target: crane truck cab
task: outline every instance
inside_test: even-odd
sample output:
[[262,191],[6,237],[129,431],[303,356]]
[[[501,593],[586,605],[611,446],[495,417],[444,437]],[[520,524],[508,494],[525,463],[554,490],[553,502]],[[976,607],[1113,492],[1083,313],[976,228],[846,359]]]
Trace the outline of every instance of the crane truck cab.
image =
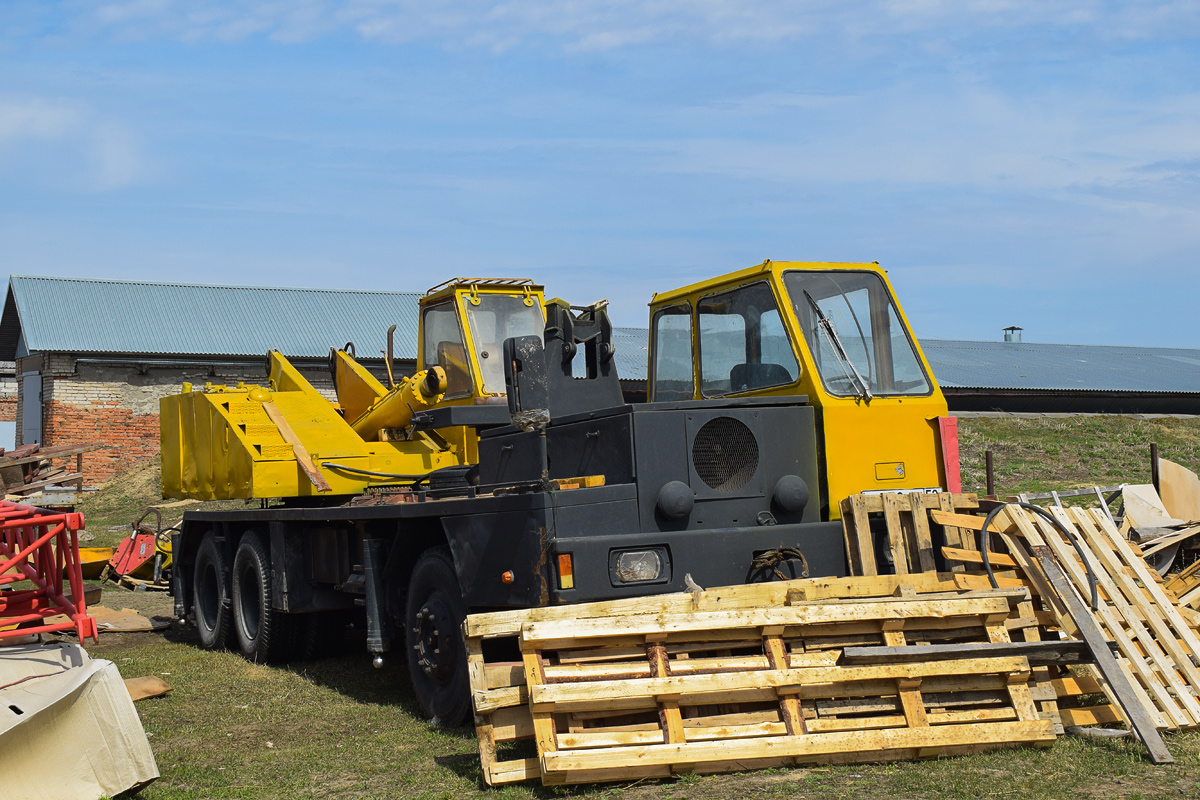
[[900,306],[885,271],[876,263],[766,262],[756,266],[655,295],[650,304],[648,398],[652,403],[671,400],[806,395],[816,414],[822,519],[840,519],[839,501],[855,493],[878,491],[959,489],[956,429],[945,399]]

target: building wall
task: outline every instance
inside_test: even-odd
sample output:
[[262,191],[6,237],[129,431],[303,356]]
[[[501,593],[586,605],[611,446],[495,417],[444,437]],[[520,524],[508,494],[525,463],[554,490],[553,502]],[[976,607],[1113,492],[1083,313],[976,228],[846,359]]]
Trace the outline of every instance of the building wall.
[[[233,385],[265,383],[264,366],[213,361],[210,365],[167,367],[124,362],[98,363],[64,354],[46,354],[18,360],[17,375],[42,370],[42,446],[51,447],[97,442],[104,446],[83,456],[83,472],[86,485],[100,484],[127,468],[152,458],[159,450],[159,399],[179,392],[182,383],[189,382],[200,389],[205,383]],[[326,366],[313,364],[297,365],[306,379],[327,398],[334,399],[334,388]],[[23,381],[17,379],[18,395],[15,412],[19,445],[22,441],[20,420],[24,402]]]

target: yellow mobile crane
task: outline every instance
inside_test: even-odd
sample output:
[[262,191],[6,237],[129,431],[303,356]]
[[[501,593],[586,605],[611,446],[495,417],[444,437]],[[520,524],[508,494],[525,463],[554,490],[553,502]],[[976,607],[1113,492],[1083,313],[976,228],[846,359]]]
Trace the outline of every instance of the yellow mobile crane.
[[742,398],[805,395],[816,411],[821,479],[820,493],[824,519],[840,519],[839,501],[851,494],[874,491],[960,489],[956,422],[900,306],[884,270],[876,263],[767,262],[653,296],[651,303],[648,399],[652,402],[687,399]]
[[766,264],[657,296],[652,303],[650,403],[625,405],[615,366],[613,332],[603,303],[577,308],[551,299],[531,281],[456,279],[421,297],[417,372],[406,378],[378,380],[357,362],[350,347],[330,352],[337,402],[325,398],[279,352],[271,352],[264,386],[189,386],[161,402],[163,495],[204,499],[259,498],[261,508],[187,511],[173,540],[175,615],[193,623],[205,648],[237,647],[248,659],[277,660],[308,656],[352,614],[364,624],[376,666],[398,646],[419,700],[429,715],[453,723],[469,715],[466,651],[458,632],[468,610],[529,607],[682,591],[690,584],[723,585],[772,579],[779,574],[843,575],[847,571],[837,500],[860,490],[953,486],[944,401],[878,265]]

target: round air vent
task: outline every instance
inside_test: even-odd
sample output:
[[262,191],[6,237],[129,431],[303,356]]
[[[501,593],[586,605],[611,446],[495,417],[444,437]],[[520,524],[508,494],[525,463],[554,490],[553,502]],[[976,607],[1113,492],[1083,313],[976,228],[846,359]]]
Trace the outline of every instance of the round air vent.
[[698,431],[692,445],[692,461],[696,473],[707,486],[716,491],[727,493],[737,491],[747,484],[757,471],[759,459],[759,448],[753,432],[742,422],[731,417],[716,417],[705,423]]

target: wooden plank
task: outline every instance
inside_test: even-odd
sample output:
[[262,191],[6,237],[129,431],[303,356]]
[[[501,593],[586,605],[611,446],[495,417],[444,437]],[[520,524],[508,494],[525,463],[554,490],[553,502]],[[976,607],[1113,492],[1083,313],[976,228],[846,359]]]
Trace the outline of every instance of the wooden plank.
[[5,490],[8,493],[21,495],[53,485],[61,485],[82,478],[82,473],[74,472],[76,473],[60,474],[48,479],[10,488]]
[[43,449],[32,455],[20,458],[10,459],[0,458],[0,468],[29,464],[52,459],[78,455],[96,450],[108,446],[101,443],[93,443],[85,445],[77,445]]
[[[957,587],[964,590],[986,590],[992,588],[991,583],[986,575],[968,574],[955,575],[954,582]],[[1032,595],[1041,595],[1038,587],[1026,579],[998,576],[996,580],[999,587],[1011,589],[1022,588],[1026,590]]]
[[1059,712],[1064,726],[1075,727],[1091,726],[1125,722],[1118,708],[1111,705],[1096,706],[1075,708],[1061,708]]
[[850,498],[851,512],[854,524],[855,543],[859,554],[860,574],[864,576],[873,576],[878,574],[878,568],[875,557],[874,542],[870,527],[866,501],[863,495],[856,495]]
[[[947,525],[974,531],[981,531],[986,517],[984,516],[977,516],[958,513],[950,513],[938,510],[930,511],[930,516],[934,522],[943,525]],[[989,526],[989,532],[994,534],[1003,532],[1014,533],[1019,532],[1010,524],[1006,524],[999,514]]]
[[1092,694],[1102,694],[1104,690],[1103,686],[1094,678],[1090,676],[1067,676],[1062,678],[1058,678],[1051,681],[1053,687],[1059,697],[1074,696]]
[[[948,545],[959,548],[970,548],[974,543],[974,537],[967,538],[962,529],[952,525],[943,525],[944,536]],[[954,513],[954,508],[950,496],[944,492],[937,495],[938,501],[937,509],[947,513]],[[966,570],[963,566],[957,565],[951,569],[957,572]]]
[[889,493],[882,495],[882,508],[886,523],[888,541],[893,563],[893,569],[896,575],[906,575],[916,570],[911,570],[909,566],[908,551],[900,517],[900,500],[896,494]]
[[927,514],[925,509],[921,503],[913,503],[911,512],[917,548],[917,560],[921,572],[932,572],[936,571],[934,552]]
[[[780,694],[780,711],[787,735],[800,735],[808,733],[799,700],[794,694]],[[787,650],[780,635],[764,636],[764,649],[772,670],[785,671],[793,667]]]
[[[943,546],[941,550],[943,557],[948,560],[977,564],[983,564],[983,557],[981,553],[975,550],[962,549]],[[989,562],[993,568],[998,567],[1018,567],[1017,563],[1010,556],[993,552],[988,552]]]
[[996,657],[1025,657],[1031,666],[1061,665],[1089,663],[1093,660],[1085,642],[1070,640],[1043,642],[1014,642],[1002,643],[978,642],[955,644],[849,647],[844,649],[841,664],[849,666],[894,663],[901,661],[928,661],[946,659],[966,659]]
[[[969,493],[942,493],[908,492],[903,495],[909,498],[919,498],[920,502],[927,509],[940,508],[940,499],[943,495],[949,497],[951,505],[958,509],[975,509],[979,507],[978,495]],[[900,494],[896,492],[877,492],[854,495],[863,498],[866,511],[875,513],[884,511],[882,498],[890,494]]]
[[328,492],[332,490],[300,439],[295,433],[279,408],[272,401],[264,401],[261,405],[284,439],[292,446],[295,457],[301,468],[319,492]]
[[527,643],[539,643],[546,648],[561,644],[604,637],[643,636],[658,633],[695,633],[703,631],[727,632],[773,626],[790,626],[847,623],[869,620],[907,619],[915,617],[948,618],[966,616],[1008,615],[1008,602],[1005,597],[984,597],[936,600],[918,600],[882,603],[853,603],[822,606],[812,605],[754,608],[666,615],[642,614],[620,618],[598,618],[527,623],[522,630],[522,640]]
[[540,760],[536,758],[526,758],[510,761],[498,762],[490,766],[484,776],[485,781],[492,786],[502,785],[519,782],[541,777]]
[[1166,576],[1165,587],[1179,595],[1200,584],[1200,560],[1198,560],[1178,573]]
[[[686,741],[678,698],[659,698],[659,711],[662,728],[660,732],[663,741],[669,744],[677,744]],[[668,661],[666,651],[661,643],[650,642],[646,646],[646,652],[652,678],[664,678],[671,676],[671,671]]]
[[548,709],[542,709],[540,703],[533,701],[534,693],[543,688],[542,661],[541,655],[537,652],[528,650],[523,652],[527,688],[530,693],[530,709],[532,714],[535,738],[540,756],[544,756],[556,750],[556,743],[554,725]]
[[959,746],[974,747],[997,744],[1051,742],[1055,737],[1049,721],[1030,722],[993,722],[974,724],[828,733],[806,737],[783,736],[670,745],[621,747],[592,751],[564,751],[545,754],[543,760],[546,772],[560,772],[610,769],[626,763],[642,766],[697,764],[705,762],[734,762],[774,757],[797,758],[836,754]]
[[1174,533],[1155,539],[1142,549],[1140,554],[1143,560],[1166,548],[1177,543],[1200,534],[1200,526],[1192,526],[1181,531]]

